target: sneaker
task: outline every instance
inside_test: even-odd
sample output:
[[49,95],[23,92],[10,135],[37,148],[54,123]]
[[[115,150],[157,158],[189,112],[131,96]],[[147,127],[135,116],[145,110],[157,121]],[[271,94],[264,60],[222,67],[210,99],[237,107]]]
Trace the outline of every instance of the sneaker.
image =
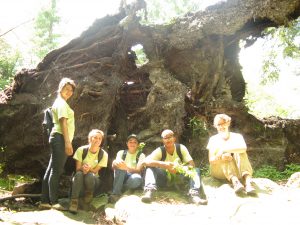
[[38,207],[40,210],[45,210],[50,209],[53,207],[48,203],[40,203]]
[[200,198],[200,196],[196,195],[191,195],[190,197],[190,201],[195,204],[198,205],[206,205],[208,204],[208,200],[206,199]]
[[78,199],[71,199],[69,210],[70,212],[76,214],[78,211]]
[[141,196],[141,201],[145,203],[150,203],[152,200],[152,190],[148,189],[150,190],[145,190],[145,191],[142,197]]
[[245,190],[247,194],[252,195],[250,194],[255,194],[256,192],[256,190],[253,184],[253,182],[248,183],[250,184],[246,184]]
[[119,200],[120,196],[120,195],[115,194],[111,194],[109,197],[109,202],[114,204],[115,203]]
[[52,209],[58,210],[61,211],[65,211],[69,210],[60,204],[58,203],[53,205],[52,204]]
[[236,194],[240,194],[241,193],[245,190],[243,185],[238,181],[237,181],[233,183],[233,187]]

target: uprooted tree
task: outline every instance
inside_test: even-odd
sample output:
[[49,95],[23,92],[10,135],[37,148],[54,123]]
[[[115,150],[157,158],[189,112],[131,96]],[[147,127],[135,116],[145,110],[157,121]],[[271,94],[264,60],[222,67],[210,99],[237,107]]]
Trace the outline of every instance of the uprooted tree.
[[[271,164],[279,167],[288,162],[300,162],[300,121],[275,118],[262,121],[249,114],[243,102],[245,91],[245,84],[238,59],[240,40],[252,41],[249,37],[259,37],[263,29],[270,26],[286,25],[288,21],[296,19],[300,14],[300,0],[229,0],[195,13],[190,13],[168,25],[152,26],[141,25],[135,11],[144,5],[139,1],[116,14],[95,21],[91,27],[62,48],[51,51],[35,69],[24,69],[17,74],[12,85],[0,94],[0,146],[2,150],[0,159],[6,173],[27,174],[37,177],[42,175],[49,159],[48,142],[42,129],[43,110],[55,101],[57,85],[62,77],[70,77],[76,81],[77,87],[70,103],[75,112],[76,126],[75,137],[73,143],[74,149],[87,142],[87,134],[93,128],[102,129],[107,134],[117,134],[114,140],[106,139],[105,146],[109,152],[110,162],[118,150],[125,147],[126,136],[130,133],[136,133],[146,144],[145,149],[147,153],[160,144],[160,132],[166,128],[174,130],[181,142],[187,145],[197,164],[207,163],[207,154],[205,149],[209,135],[213,134],[212,119],[216,113],[226,113],[233,117],[232,129],[242,133],[245,137],[254,167],[264,164]],[[144,66],[137,66],[135,62],[136,54],[131,48],[138,44],[142,45],[148,61]],[[189,125],[192,120],[198,121],[195,127]],[[66,167],[67,171],[71,170],[72,165],[69,161]]]

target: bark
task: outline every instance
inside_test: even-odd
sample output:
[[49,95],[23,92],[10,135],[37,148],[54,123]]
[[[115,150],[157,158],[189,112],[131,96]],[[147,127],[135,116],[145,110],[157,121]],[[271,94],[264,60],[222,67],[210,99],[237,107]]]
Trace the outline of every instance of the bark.
[[[69,105],[75,110],[76,130],[73,144],[75,149],[87,142],[87,134],[93,128],[102,129],[107,134],[118,134],[114,140],[106,140],[105,146],[109,151],[109,164],[118,150],[124,148],[127,135],[134,132],[147,144],[144,152],[148,153],[161,144],[160,133],[165,127],[174,130],[180,142],[188,146],[197,164],[207,163],[207,152],[205,148],[209,136],[215,132],[212,126],[212,120],[215,114],[224,112],[232,116],[233,121],[232,130],[243,134],[249,147],[249,153],[254,167],[268,163],[280,167],[287,162],[300,162],[299,145],[299,121],[277,119],[261,121],[249,114],[242,100],[245,93],[245,83],[238,60],[239,41],[249,36],[258,37],[263,29],[269,26],[285,25],[289,21],[298,17],[300,13],[300,0],[229,0],[208,8],[206,11],[188,14],[169,25],[159,26],[143,26],[139,24],[139,19],[133,12],[140,7],[133,7],[131,11],[122,10],[117,14],[96,20],[93,25],[80,36],[61,48],[50,52],[34,70],[24,69],[17,74],[12,85],[0,94],[0,145],[3,149],[0,158],[6,173],[27,174],[38,177],[43,174],[49,159],[48,143],[42,129],[43,110],[52,104],[56,96],[56,90],[61,77],[70,77],[76,81],[77,87]],[[138,43],[142,45],[149,61],[145,66],[137,67],[135,63],[135,55],[131,48]],[[209,129],[200,136],[193,135],[193,131],[188,125],[189,120],[194,117],[201,119]],[[67,163],[66,169],[69,174],[73,167],[71,159]]]

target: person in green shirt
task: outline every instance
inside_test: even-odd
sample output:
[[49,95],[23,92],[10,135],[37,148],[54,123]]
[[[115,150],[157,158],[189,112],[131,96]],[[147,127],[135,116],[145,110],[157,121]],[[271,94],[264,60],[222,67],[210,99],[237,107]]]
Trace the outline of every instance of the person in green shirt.
[[[75,214],[78,210],[79,197],[83,196],[84,203],[88,204],[92,201],[94,193],[98,189],[100,185],[100,181],[98,173],[103,167],[107,167],[108,157],[108,153],[101,148],[101,144],[103,140],[104,136],[103,130],[94,129],[89,132],[88,139],[89,144],[79,147],[76,151],[73,157],[76,162],[76,172],[72,179],[72,185],[71,200],[70,204],[69,211]],[[84,155],[84,151],[88,151]]]
[[60,82],[57,92],[58,94],[52,106],[52,110],[54,127],[53,127],[49,137],[50,150],[51,152],[49,163],[42,181],[42,192],[40,208],[43,209],[53,208],[58,209],[65,209],[58,204],[58,195],[59,181],[60,177],[63,172],[64,166],[68,156],[71,156],[73,153],[72,141],[74,136],[75,126],[74,115],[74,111],[70,107],[66,101],[72,96],[76,86],[74,81],[68,78],[63,78]]
[[133,190],[139,188],[141,185],[143,180],[141,174],[143,169],[142,164],[143,159],[144,161],[145,155],[138,151],[139,140],[136,134],[132,134],[127,137],[127,150],[122,150],[118,151],[116,158],[113,162],[112,167],[114,171],[114,178],[112,195],[110,197],[110,202],[114,202],[118,200],[124,190],[130,189]]

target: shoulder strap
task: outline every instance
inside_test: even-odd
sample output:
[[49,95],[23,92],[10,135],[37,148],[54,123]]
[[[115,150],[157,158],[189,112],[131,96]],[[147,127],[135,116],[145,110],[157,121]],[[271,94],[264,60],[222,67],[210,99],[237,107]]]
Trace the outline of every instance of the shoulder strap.
[[[82,162],[86,157],[88,152],[88,148],[90,147],[86,146],[88,147],[83,148],[82,158]],[[98,155],[98,163],[102,160],[104,153],[103,149],[100,149]]]
[[162,152],[162,154],[161,161],[165,161],[166,157],[166,150],[164,146],[160,146],[160,148]]
[[182,162],[183,162],[183,158],[180,146],[180,144],[176,143],[175,145],[177,154],[179,157],[181,161]]
[[141,155],[142,151],[139,151],[136,156],[136,163],[138,163],[140,155]]
[[98,155],[98,163],[101,161],[104,155],[104,150],[100,148]]
[[125,160],[126,159],[127,151],[128,150],[123,150],[122,159],[123,160]]
[[[183,158],[180,146],[180,144],[176,143],[175,146],[177,155],[178,155],[181,161],[183,161]],[[166,150],[164,146],[161,146],[160,148],[162,152],[162,156],[161,161],[165,161],[166,157]]]
[[82,158],[82,162],[86,157],[88,152],[88,148],[90,147],[87,146],[83,148]]

